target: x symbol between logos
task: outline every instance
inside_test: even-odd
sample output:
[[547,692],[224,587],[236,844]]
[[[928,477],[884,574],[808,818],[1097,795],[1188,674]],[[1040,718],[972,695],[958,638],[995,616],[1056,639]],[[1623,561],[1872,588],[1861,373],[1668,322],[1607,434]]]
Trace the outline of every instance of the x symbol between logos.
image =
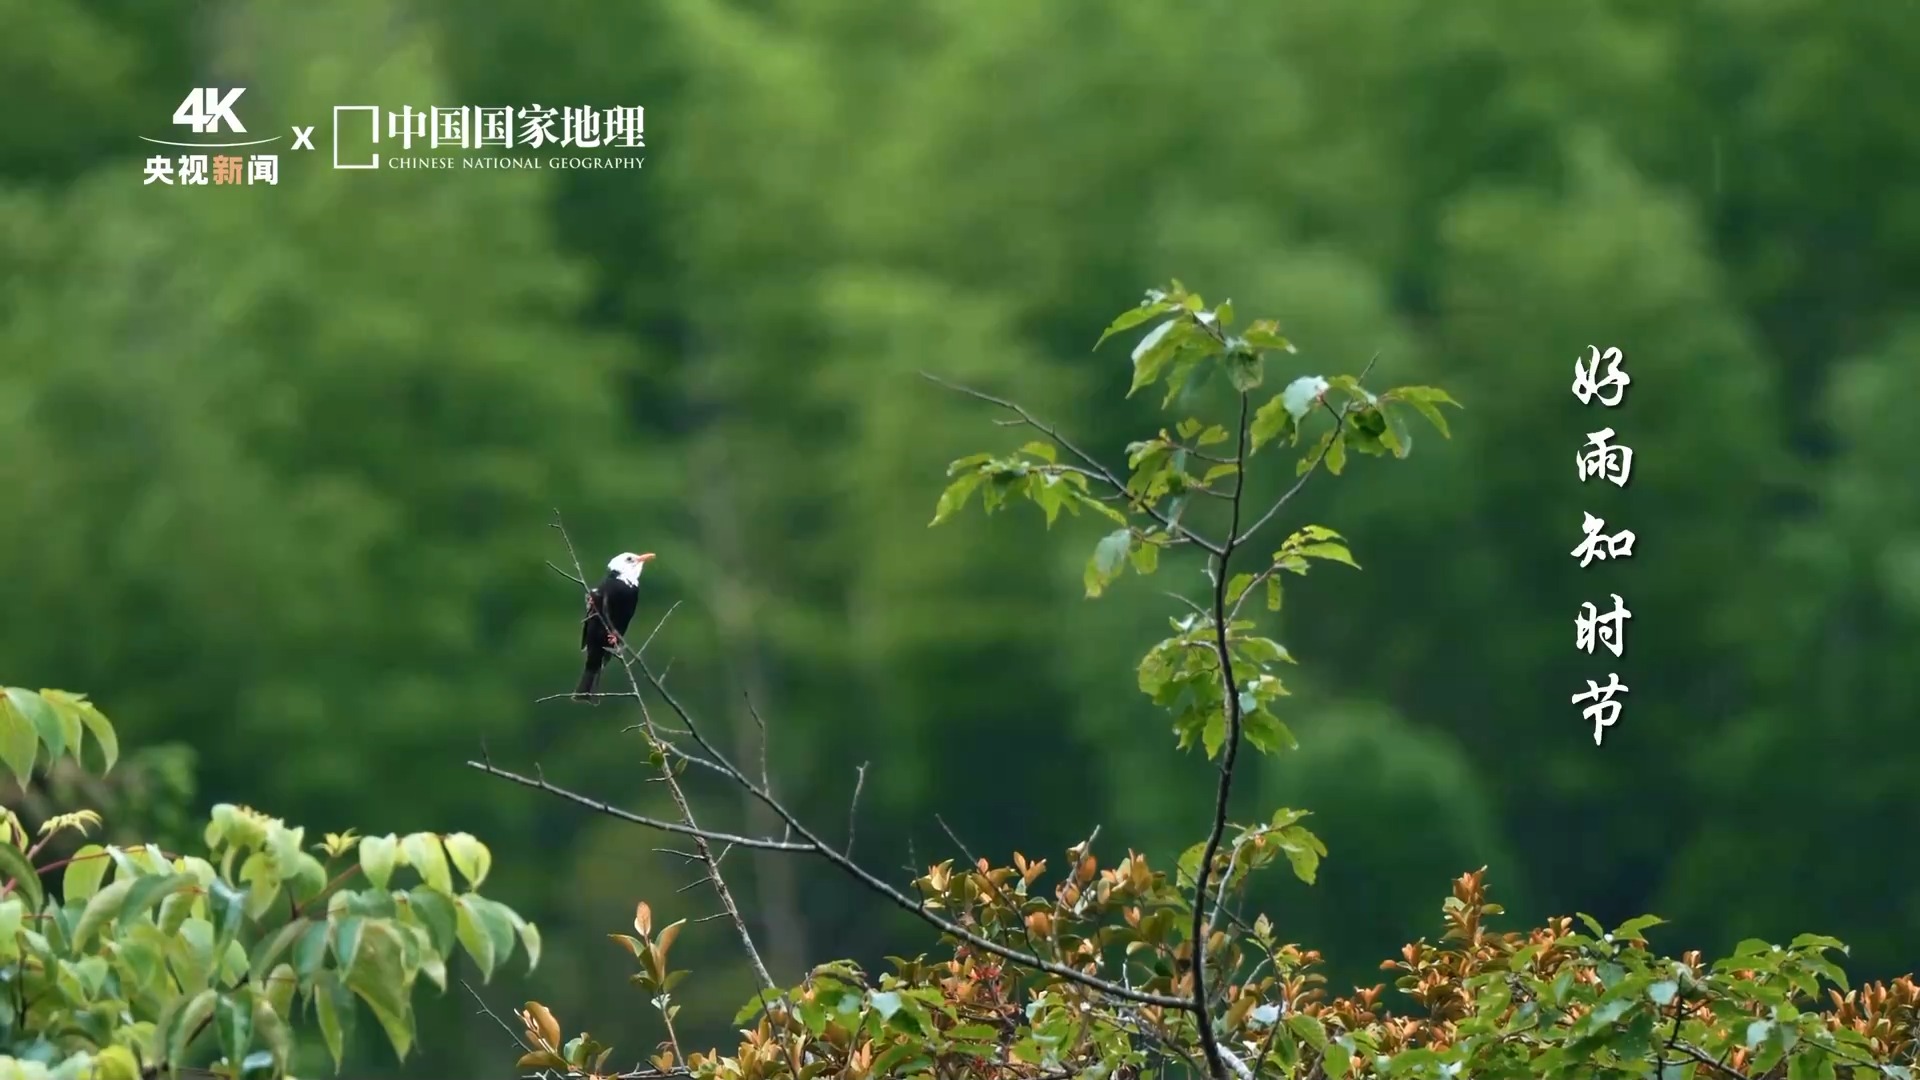
[[303,127],[293,126],[294,137],[293,150],[306,149],[311,150],[316,149],[310,139],[315,126]]

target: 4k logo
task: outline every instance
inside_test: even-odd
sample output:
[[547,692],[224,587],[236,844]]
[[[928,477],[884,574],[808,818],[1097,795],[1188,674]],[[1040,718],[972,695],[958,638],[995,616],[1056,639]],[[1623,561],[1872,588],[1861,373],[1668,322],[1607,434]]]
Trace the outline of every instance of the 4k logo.
[[189,126],[196,134],[217,133],[224,122],[234,132],[243,133],[247,131],[232,108],[246,88],[233,88],[223,93],[219,88],[205,87],[192,90],[180,104],[173,115],[173,124]]

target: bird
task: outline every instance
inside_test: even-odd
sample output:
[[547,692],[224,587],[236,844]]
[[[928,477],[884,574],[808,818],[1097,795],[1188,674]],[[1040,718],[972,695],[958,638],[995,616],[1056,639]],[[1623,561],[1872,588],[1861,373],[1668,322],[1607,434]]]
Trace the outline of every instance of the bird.
[[573,696],[574,701],[597,704],[595,693],[608,653],[618,651],[636,610],[639,580],[646,563],[656,557],[653,553],[638,554],[623,551],[608,562],[606,576],[588,592],[582,630],[583,670]]

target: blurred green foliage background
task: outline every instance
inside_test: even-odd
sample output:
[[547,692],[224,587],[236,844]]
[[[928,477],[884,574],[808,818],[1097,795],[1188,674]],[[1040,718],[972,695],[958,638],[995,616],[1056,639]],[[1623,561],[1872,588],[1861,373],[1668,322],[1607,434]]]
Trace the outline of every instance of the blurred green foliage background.
[[[776,780],[816,822],[843,821],[857,764],[870,760],[856,853],[891,872],[955,855],[936,812],[976,851],[1054,856],[1091,830],[1165,858],[1200,836],[1212,791],[1197,755],[1182,759],[1131,675],[1191,566],[1084,601],[1078,579],[1098,521],[1041,528],[1033,510],[925,528],[949,459],[1022,438],[915,376],[921,368],[1021,399],[1118,464],[1125,443],[1162,423],[1149,401],[1125,401],[1126,347],[1087,348],[1113,314],[1170,274],[1249,316],[1275,315],[1301,348],[1296,375],[1357,369],[1378,350],[1380,384],[1438,383],[1464,402],[1453,440],[1309,486],[1299,516],[1341,529],[1366,571],[1326,570],[1291,593],[1277,632],[1304,664],[1293,682],[1298,754],[1249,766],[1243,816],[1304,805],[1333,852],[1315,888],[1276,883],[1272,909],[1349,984],[1433,923],[1447,876],[1485,863],[1517,919],[1580,908],[1610,922],[1651,909],[1673,918],[1663,949],[1818,929],[1852,942],[1856,976],[1908,971],[1920,952],[1920,873],[1912,856],[1920,685],[1920,501],[1909,424],[1920,386],[1920,24],[1909,5],[1778,0],[1123,5],[1080,2],[348,0],[324,5],[4,0],[0,8],[0,573],[0,677],[92,693],[132,744],[190,744],[201,801],[242,800],[315,829],[471,829],[499,856],[492,893],[543,922],[549,960],[485,990],[497,1010],[534,995],[635,1057],[658,1037],[608,941],[643,897],[670,918],[714,909],[658,839],[461,767],[478,751],[639,810],[663,801],[621,713],[545,702],[575,677],[578,592],[542,565],[565,555],[549,523],[560,508],[591,569],[619,550],[656,550],[640,620],[682,603],[652,653],[745,757],[759,753],[743,691],[769,719]],[[644,104],[649,155],[643,172],[347,172],[285,154],[278,187],[143,187],[141,162],[187,89],[244,84],[250,127],[321,123],[331,105]],[[827,957],[919,951],[927,937],[820,867],[732,856],[782,980]],[[424,1075],[511,1075],[511,1046],[459,991],[423,1006]],[[717,1039],[750,984],[721,923],[682,938],[693,1041]],[[1580,407],[1568,387],[1587,345],[1622,347],[1634,382],[1621,408]],[[1623,662],[1573,649],[1574,611],[1619,591],[1633,613]],[[1574,478],[1584,435],[1610,424],[1638,456],[1626,490]],[[1632,689],[1602,748],[1569,696],[1614,669]],[[1631,561],[1576,568],[1582,511],[1639,534]],[[715,824],[749,818],[736,793],[707,792]],[[371,1038],[357,1076],[395,1067]]]

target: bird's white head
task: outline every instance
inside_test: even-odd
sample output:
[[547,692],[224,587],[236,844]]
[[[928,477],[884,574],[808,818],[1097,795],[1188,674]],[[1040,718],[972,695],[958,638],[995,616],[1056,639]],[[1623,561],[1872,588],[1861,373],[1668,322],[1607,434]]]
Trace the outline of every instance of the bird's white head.
[[637,585],[645,564],[656,556],[652,553],[638,554],[627,552],[614,557],[608,564],[608,570],[629,585]]

